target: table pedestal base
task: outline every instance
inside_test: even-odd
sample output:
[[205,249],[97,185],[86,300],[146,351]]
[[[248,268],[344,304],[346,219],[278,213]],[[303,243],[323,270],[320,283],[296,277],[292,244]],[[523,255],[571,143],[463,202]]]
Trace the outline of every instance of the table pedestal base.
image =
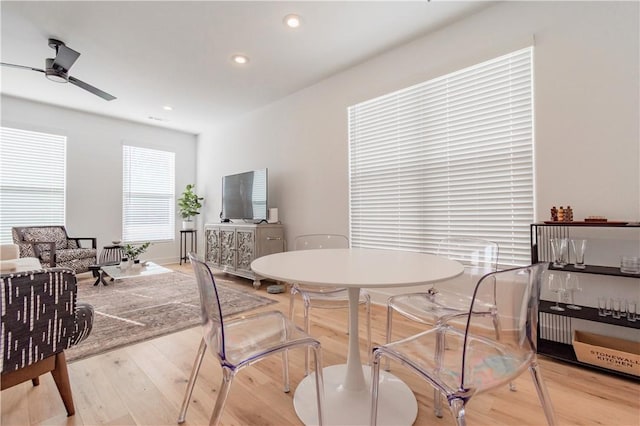
[[[325,425],[341,426],[346,425],[369,425],[371,398],[370,389],[371,371],[369,366],[363,366],[366,384],[366,388],[359,391],[351,391],[344,389],[343,383],[346,375],[346,364],[330,366],[323,368],[325,396]],[[408,386],[398,378],[389,373],[380,370],[380,378],[377,425],[390,425],[397,426],[413,424],[417,416],[417,401],[414,394]],[[295,391],[294,398],[294,408],[301,421],[306,425],[318,425],[315,386],[315,375],[311,373],[301,381]]]

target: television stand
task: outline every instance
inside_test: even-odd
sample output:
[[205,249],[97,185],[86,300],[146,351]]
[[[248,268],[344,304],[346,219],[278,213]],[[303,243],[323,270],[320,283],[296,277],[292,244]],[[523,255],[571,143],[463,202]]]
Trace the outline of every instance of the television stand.
[[211,266],[224,272],[254,280],[253,285],[257,290],[261,285],[261,277],[257,276],[251,269],[251,263],[257,258],[267,255],[285,251],[284,227],[280,224],[248,223],[215,223],[213,224],[205,224],[205,261]]

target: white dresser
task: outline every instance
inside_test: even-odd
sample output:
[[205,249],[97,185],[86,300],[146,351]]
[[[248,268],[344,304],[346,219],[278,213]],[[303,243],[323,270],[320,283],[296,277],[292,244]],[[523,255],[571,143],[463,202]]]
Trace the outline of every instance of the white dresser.
[[267,255],[285,251],[284,227],[280,224],[247,224],[225,223],[215,223],[213,224],[205,224],[205,260],[211,266],[224,272],[254,280],[253,287],[259,288],[262,280],[251,271],[251,262],[257,258]]

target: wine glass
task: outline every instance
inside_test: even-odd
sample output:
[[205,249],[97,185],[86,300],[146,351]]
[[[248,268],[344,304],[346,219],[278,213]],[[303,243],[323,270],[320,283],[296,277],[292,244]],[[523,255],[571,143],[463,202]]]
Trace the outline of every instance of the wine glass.
[[579,279],[578,275],[576,274],[567,273],[565,277],[565,286],[566,290],[570,292],[570,303],[565,306],[569,309],[576,310],[581,310],[582,308],[581,306],[575,305],[574,294],[576,291],[581,293],[582,289]]
[[556,303],[555,305],[550,307],[551,310],[558,311],[564,311],[566,310],[559,305],[562,295],[566,290],[564,281],[560,275],[549,273],[548,276],[548,287],[550,291],[557,294]]

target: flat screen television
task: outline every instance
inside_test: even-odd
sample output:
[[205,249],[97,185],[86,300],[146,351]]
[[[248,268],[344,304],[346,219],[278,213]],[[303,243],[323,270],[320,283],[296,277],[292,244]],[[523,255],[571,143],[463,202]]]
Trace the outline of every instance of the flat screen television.
[[222,211],[221,218],[224,220],[250,220],[256,222],[267,220],[267,190],[268,176],[267,169],[261,169],[222,177]]

